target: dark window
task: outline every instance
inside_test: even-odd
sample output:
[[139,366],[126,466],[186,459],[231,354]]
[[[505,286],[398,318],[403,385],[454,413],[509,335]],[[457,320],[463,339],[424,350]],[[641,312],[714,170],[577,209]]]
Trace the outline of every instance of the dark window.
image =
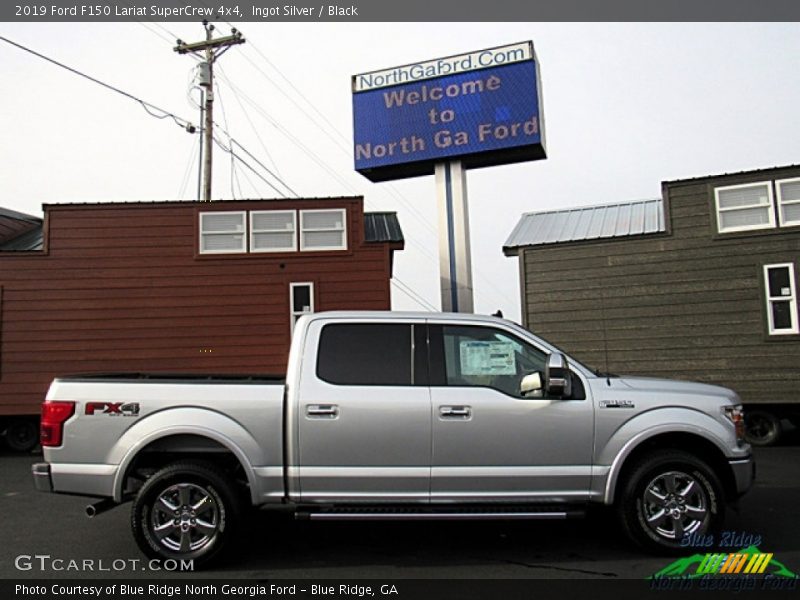
[[512,335],[497,329],[471,326],[443,326],[443,342],[446,386],[464,386],[489,387],[514,397],[520,397],[520,382],[525,375],[535,372],[544,373],[547,354]]
[[786,330],[792,328],[792,319],[791,306],[790,302],[780,301],[773,301],[772,306],[773,322],[775,330]]
[[768,330],[770,335],[797,334],[799,331],[797,319],[797,298],[794,277],[794,265],[790,263],[768,265],[764,266],[765,283],[768,317]]
[[342,385],[412,385],[412,324],[360,324],[331,324],[323,327],[320,340],[317,369],[317,376],[327,382]]
[[307,283],[290,283],[290,323],[292,332],[298,319],[305,314],[309,314],[314,312],[314,294],[313,283],[309,282]]
[[776,267],[768,269],[769,289],[769,293],[770,297],[779,297],[790,294],[791,288],[789,267]]

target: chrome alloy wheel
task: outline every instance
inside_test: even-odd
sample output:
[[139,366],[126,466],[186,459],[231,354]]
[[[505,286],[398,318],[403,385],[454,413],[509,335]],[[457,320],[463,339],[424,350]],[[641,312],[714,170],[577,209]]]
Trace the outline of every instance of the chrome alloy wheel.
[[671,471],[657,475],[646,487],[642,498],[643,512],[647,526],[660,537],[679,542],[686,535],[697,532],[703,533],[704,527],[708,520],[708,499],[706,491],[697,479],[686,473],[678,471]]
[[220,507],[216,499],[204,488],[192,483],[178,483],[167,488],[157,497],[152,509],[150,523],[152,534],[161,545],[174,552],[187,553],[200,550],[213,544],[219,533],[220,521]]

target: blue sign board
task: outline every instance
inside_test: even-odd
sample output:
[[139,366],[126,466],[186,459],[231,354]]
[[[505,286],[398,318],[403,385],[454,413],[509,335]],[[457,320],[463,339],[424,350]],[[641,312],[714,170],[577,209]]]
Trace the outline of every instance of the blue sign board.
[[[353,100],[355,169],[374,182],[434,173],[434,164],[448,160],[460,160],[466,169],[545,158],[538,65],[532,55],[531,59],[459,72],[443,76],[357,91],[371,81],[355,76]],[[441,70],[457,71],[441,61],[430,61]],[[382,80],[401,78],[395,71],[385,71]]]

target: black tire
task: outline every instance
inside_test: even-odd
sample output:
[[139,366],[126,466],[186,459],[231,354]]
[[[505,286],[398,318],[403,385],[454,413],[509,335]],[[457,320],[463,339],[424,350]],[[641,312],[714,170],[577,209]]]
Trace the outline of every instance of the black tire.
[[642,459],[634,465],[621,485],[616,508],[622,528],[631,540],[646,550],[660,554],[683,554],[692,552],[692,548],[681,544],[684,536],[713,536],[715,541],[724,519],[725,501],[722,485],[712,469],[704,462],[691,454],[678,450],[660,450]]
[[193,560],[195,569],[204,566],[221,557],[235,536],[240,519],[243,503],[236,489],[223,472],[211,464],[187,461],[175,463],[165,467],[151,476],[140,489],[133,503],[131,514],[131,525],[134,538],[141,550],[150,558],[162,559]]
[[6,429],[5,436],[6,445],[12,450],[18,452],[30,452],[39,444],[39,429],[36,421],[32,419],[22,418],[17,418],[10,421]]
[[782,427],[781,420],[772,413],[764,410],[755,410],[751,411],[745,411],[745,433],[747,441],[755,446],[770,446],[776,444],[782,435]]

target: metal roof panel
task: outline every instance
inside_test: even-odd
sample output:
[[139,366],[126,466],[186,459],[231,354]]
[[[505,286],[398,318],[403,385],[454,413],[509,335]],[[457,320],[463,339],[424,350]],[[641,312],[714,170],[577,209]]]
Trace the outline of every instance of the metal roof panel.
[[646,200],[552,211],[533,212],[524,214],[511,233],[504,246],[504,249],[597,239],[603,239],[657,233],[665,231],[664,207],[661,199]]
[[383,242],[394,243],[404,243],[404,237],[396,213],[392,212],[380,212],[378,213],[364,213],[364,227],[365,241],[369,243]]

